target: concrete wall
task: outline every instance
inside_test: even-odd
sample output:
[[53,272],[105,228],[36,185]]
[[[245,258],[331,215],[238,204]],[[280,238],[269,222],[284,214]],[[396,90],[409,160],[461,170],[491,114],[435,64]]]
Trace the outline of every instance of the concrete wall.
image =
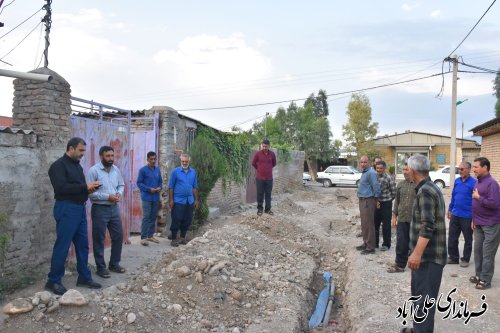
[[25,283],[33,278],[42,276],[47,274],[50,255],[55,238],[55,224],[52,217],[53,199],[53,193],[47,172],[50,163],[63,154],[63,150],[56,149],[39,149],[37,145],[37,136],[33,134],[26,135],[20,134],[0,133],[0,194],[0,213],[8,218],[8,229],[9,242],[5,252],[5,258],[0,259],[0,289],[8,289],[20,283]]
[[6,232],[9,239],[4,258],[0,258],[0,294],[6,290],[47,274],[50,257],[55,238],[55,224],[52,215],[54,201],[53,192],[47,172],[50,164],[64,153],[70,134],[69,118],[70,114],[70,86],[64,79],[50,69],[42,68],[32,72],[52,75],[53,79],[50,83],[18,79],[14,80],[13,126],[22,130],[14,128],[0,132],[0,213],[7,218]]
[[[255,173],[253,167],[250,166],[249,174],[245,183],[241,184],[230,183],[224,191],[221,180],[218,181],[209,196],[207,201],[210,207],[218,208],[222,214],[223,213],[236,209],[243,204],[256,202],[256,196]],[[300,151],[291,151],[288,161],[278,155],[277,160],[277,165],[273,170],[273,195],[292,191],[296,190],[302,186],[302,176],[305,153]]]

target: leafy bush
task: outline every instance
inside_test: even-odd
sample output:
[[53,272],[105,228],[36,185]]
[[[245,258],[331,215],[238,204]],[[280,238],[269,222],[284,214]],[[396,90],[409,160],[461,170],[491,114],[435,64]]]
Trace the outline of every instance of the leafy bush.
[[192,159],[192,166],[197,172],[199,189],[198,187],[199,205],[195,212],[194,228],[203,223],[208,217],[209,211],[207,202],[207,198],[218,179],[222,176],[224,171],[226,168],[224,159],[210,139],[204,132],[197,134],[189,151]]

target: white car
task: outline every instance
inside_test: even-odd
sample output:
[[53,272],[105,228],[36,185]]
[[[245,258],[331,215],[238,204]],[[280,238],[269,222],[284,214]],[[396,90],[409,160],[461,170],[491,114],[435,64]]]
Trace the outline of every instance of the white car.
[[[432,181],[440,188],[449,187],[450,185],[450,165],[446,165],[439,168],[437,169],[439,170],[429,172],[429,175]],[[460,177],[458,169],[456,166],[455,171],[456,173],[455,178],[456,178]]]
[[337,185],[355,185],[357,186],[362,175],[363,174],[352,166],[330,166],[323,172],[318,172],[317,177],[317,181],[323,184],[324,187],[329,187]]
[[304,172],[303,173],[303,184],[305,184],[312,180],[312,178],[308,173]]

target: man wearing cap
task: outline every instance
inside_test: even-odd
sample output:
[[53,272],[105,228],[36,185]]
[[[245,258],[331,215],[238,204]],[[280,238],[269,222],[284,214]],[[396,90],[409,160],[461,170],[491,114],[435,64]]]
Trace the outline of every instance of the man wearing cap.
[[[262,216],[263,211],[268,214],[273,215],[271,208],[271,195],[273,184],[273,177],[272,170],[275,165],[276,167],[276,158],[275,153],[269,150],[270,143],[268,139],[264,139],[261,145],[262,149],[255,154],[252,161],[252,165],[256,170],[257,203],[257,215]],[[264,198],[265,200],[265,206],[263,210],[263,207]]]

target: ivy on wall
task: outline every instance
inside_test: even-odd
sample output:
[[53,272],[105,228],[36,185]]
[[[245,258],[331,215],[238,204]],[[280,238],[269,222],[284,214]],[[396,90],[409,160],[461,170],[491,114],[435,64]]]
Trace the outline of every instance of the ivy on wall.
[[207,219],[209,214],[207,200],[208,196],[220,177],[222,179],[224,191],[231,182],[242,184],[246,179],[248,174],[251,140],[247,135],[227,133],[220,132],[204,126],[200,126],[197,130],[196,136],[189,150],[192,160],[192,166],[197,171],[198,179],[199,206],[195,213],[195,220],[192,228],[196,228]]

